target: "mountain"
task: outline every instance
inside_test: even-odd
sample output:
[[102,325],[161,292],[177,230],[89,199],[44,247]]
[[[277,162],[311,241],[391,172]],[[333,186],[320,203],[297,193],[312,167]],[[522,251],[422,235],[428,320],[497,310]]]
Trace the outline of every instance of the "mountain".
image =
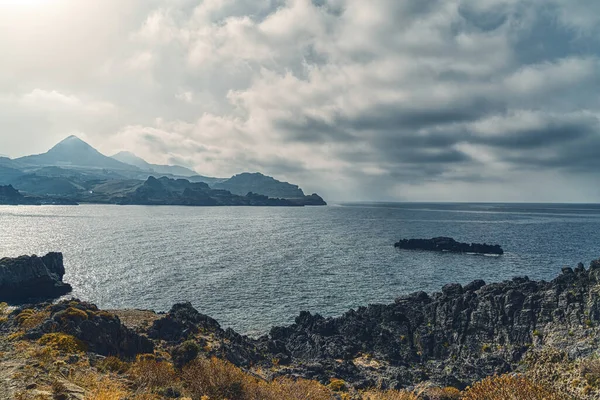
[[131,204],[140,205],[173,205],[196,206],[300,206],[303,205],[286,199],[269,198],[266,196],[250,193],[244,196],[234,195],[228,191],[211,189],[206,183],[194,183],[184,179],[170,179],[166,177],[156,178],[151,176],[144,183],[133,190],[129,189],[125,192],[112,198],[109,202],[125,205]]
[[27,196],[35,196],[40,203],[69,204],[79,202],[96,203],[145,204],[190,205],[233,205],[262,206],[266,205],[281,206],[326,205],[323,199],[317,195],[306,196],[298,186],[258,173],[243,173],[227,179],[201,176],[186,167],[151,164],[129,152],[123,152],[107,157],[76,136],[69,136],[45,153],[13,159],[0,156],[0,185],[10,185]]
[[185,167],[174,165],[164,165],[150,164],[143,159],[130,152],[122,151],[110,157],[123,163],[131,165],[140,168],[141,170],[153,172],[160,174],[172,175],[176,176],[189,177],[198,175],[197,172]]
[[84,168],[135,171],[139,170],[137,167],[124,163],[104,155],[82,140],[75,136],[69,136],[45,153],[41,154],[22,157],[14,160],[23,164],[37,166],[56,166],[70,168]]
[[266,176],[260,173],[250,173],[246,172],[234,176],[223,182],[214,184],[212,187],[216,189],[222,189],[227,190],[234,194],[241,195],[245,195],[250,192],[257,193],[270,197],[277,198],[284,198],[291,199],[304,198],[306,194],[296,185],[279,181],[270,176]]

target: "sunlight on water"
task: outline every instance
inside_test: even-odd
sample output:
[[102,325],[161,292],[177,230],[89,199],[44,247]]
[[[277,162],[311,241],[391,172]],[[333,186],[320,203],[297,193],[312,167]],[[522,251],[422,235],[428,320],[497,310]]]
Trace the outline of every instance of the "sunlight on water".
[[[74,286],[74,296],[97,303],[102,308],[144,308],[165,311],[176,301],[190,301],[201,311],[242,332],[265,332],[270,326],[291,323],[301,309],[326,315],[338,315],[351,308],[378,302],[391,302],[399,295],[418,290],[433,291],[450,282],[466,283],[480,278],[490,282],[521,275],[550,280],[563,266],[600,257],[596,239],[600,228],[600,210],[599,206],[420,204],[354,204],[345,206],[309,208],[210,207],[204,208],[84,205],[76,207],[20,207],[0,206],[0,257],[61,250],[65,255],[66,280]],[[397,250],[392,245],[400,238],[443,236],[467,242],[500,243],[507,253],[500,257],[418,252]]]

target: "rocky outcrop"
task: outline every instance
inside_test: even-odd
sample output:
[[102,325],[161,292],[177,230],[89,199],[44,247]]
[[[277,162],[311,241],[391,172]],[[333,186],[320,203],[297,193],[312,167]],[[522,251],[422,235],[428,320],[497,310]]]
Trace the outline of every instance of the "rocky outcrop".
[[[133,358],[138,354],[154,352],[154,346],[151,340],[144,336],[138,334],[124,326],[118,317],[108,312],[99,310],[95,305],[74,299],[44,307],[50,313],[49,317],[38,326],[26,332],[25,337],[29,339],[40,339],[44,334],[53,333],[62,333],[74,336],[85,344],[89,351],[105,356],[117,356],[127,358]],[[12,315],[18,316],[21,310],[16,310]]]
[[69,284],[62,282],[65,272],[62,253],[49,253],[43,257],[31,256],[23,256],[15,258],[6,258],[0,259],[0,301],[11,302],[25,302],[34,299],[43,299],[59,297],[70,292],[72,288]]
[[473,243],[470,244],[458,242],[452,238],[446,237],[437,237],[430,239],[403,239],[395,243],[396,248],[412,250],[445,251],[459,253],[467,253],[490,254],[502,255],[504,252],[502,248],[498,245],[493,245]]
[[[292,360],[293,368],[286,372],[323,380],[335,375],[359,387],[381,384],[387,387],[407,387],[423,381],[432,381],[438,384],[463,387],[486,376],[515,370],[528,349],[551,342],[565,351],[575,354],[589,354],[593,351],[600,320],[600,260],[592,263],[587,271],[581,263],[576,269],[565,268],[560,276],[550,282],[531,280],[525,277],[487,285],[481,279],[467,285],[449,284],[443,287],[441,292],[430,294],[419,292],[398,298],[393,304],[363,307],[350,311],[338,318],[325,318],[305,312],[297,316],[295,325],[273,328],[268,338],[261,339]],[[577,337],[589,338],[587,343],[573,339]]]
[[591,354],[597,347],[600,331],[600,259],[587,269],[581,264],[574,269],[566,267],[559,276],[550,282],[530,280],[526,277],[518,277],[505,282],[488,284],[479,279],[466,285],[447,284],[437,293],[416,292],[399,298],[392,304],[378,304],[351,310],[339,317],[329,318],[303,311],[291,326],[273,327],[268,335],[254,339],[221,328],[216,321],[195,311],[190,304],[178,305],[162,319],[155,322],[149,333],[150,337],[166,340],[176,347],[191,338],[201,336],[200,348],[205,348],[209,336],[217,345],[211,343],[209,354],[225,358],[242,367],[259,366],[275,375],[297,376],[328,382],[332,378],[340,378],[356,388],[378,387],[389,388],[411,387],[425,381],[444,386],[464,387],[487,376],[516,370],[528,352],[551,345],[575,357]]

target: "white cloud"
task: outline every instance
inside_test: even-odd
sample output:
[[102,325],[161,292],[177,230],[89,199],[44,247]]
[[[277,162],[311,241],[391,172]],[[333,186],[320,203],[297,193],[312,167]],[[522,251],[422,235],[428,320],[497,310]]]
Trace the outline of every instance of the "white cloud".
[[[598,168],[591,150],[598,146],[600,110],[596,4],[590,0],[371,0],[133,0],[126,3],[110,0],[85,6],[73,0],[60,0],[45,13],[15,22],[18,15],[0,16],[0,48],[7,61],[0,69],[0,92],[15,94],[1,97],[0,129],[46,135],[50,139],[34,141],[41,147],[69,131],[83,131],[108,154],[126,148],[153,162],[184,160],[202,173],[222,176],[246,170],[260,170],[335,198],[471,199],[479,196],[484,186],[497,200],[518,198],[518,192],[507,185],[483,185],[486,180],[514,183],[514,187],[527,187],[527,181],[566,180],[581,198],[594,195],[576,185],[588,185]],[[20,155],[30,149],[31,135],[22,140],[2,138],[2,151]],[[541,191],[551,201],[552,189]]]

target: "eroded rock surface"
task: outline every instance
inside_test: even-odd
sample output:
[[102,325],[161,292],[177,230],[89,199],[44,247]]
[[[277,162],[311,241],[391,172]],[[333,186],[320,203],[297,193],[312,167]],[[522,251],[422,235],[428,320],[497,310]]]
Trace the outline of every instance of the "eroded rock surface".
[[23,256],[15,258],[4,258],[0,259],[0,301],[11,302],[23,302],[38,299],[56,298],[68,293],[73,289],[70,285],[62,281],[65,271],[62,253],[49,253],[42,257],[34,256]]

